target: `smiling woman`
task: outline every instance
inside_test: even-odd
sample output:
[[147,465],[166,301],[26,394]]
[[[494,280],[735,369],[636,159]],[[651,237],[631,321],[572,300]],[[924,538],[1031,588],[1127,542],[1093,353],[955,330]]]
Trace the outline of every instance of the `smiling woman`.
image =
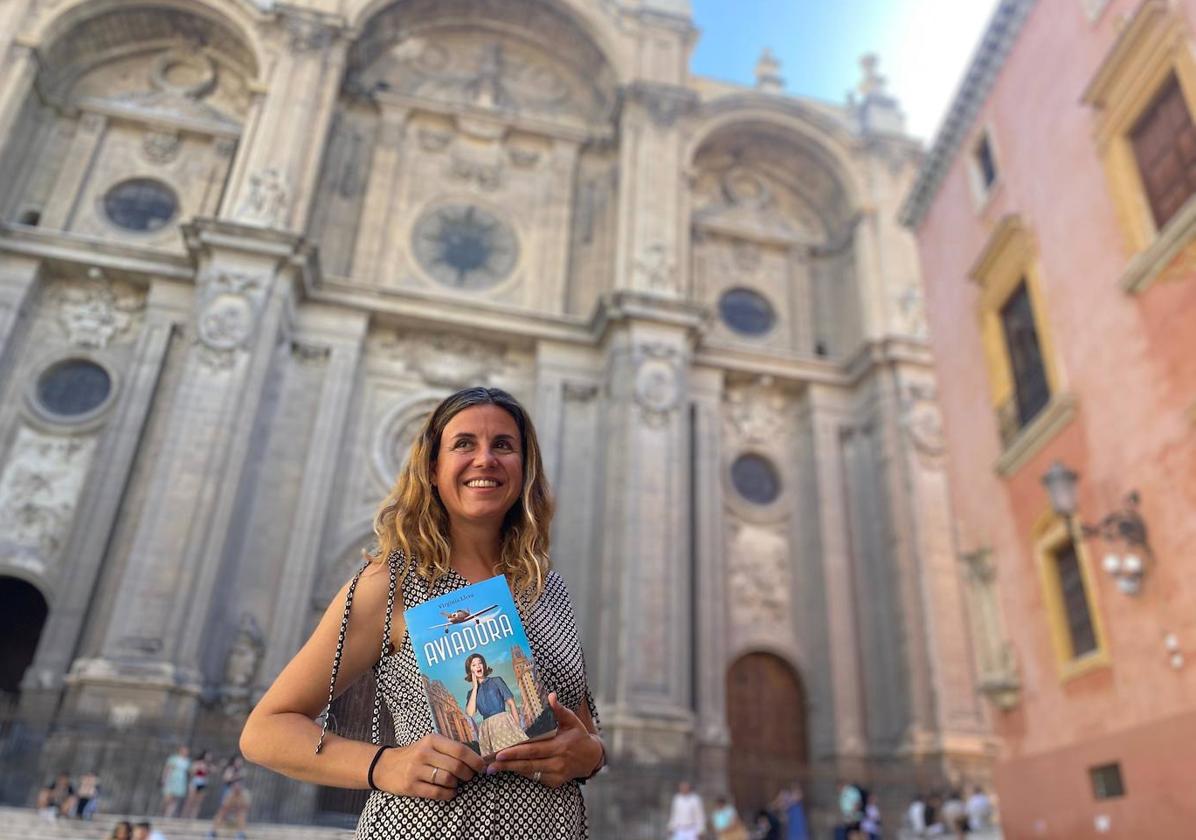
[[[600,770],[606,759],[565,581],[549,570],[548,541],[552,505],[532,421],[514,398],[500,389],[469,388],[452,395],[437,406],[413,442],[409,458],[374,521],[379,548],[333,600],[312,637],[278,677],[248,718],[240,743],[246,758],[292,777],[329,786],[373,789],[356,830],[358,838],[464,836],[472,825],[490,826],[482,833],[525,838],[587,836],[579,783]],[[407,609],[501,573],[512,588],[558,728],[553,737],[502,749],[488,767],[468,746],[434,733],[423,680],[396,601]],[[378,686],[370,745],[338,736],[313,720],[336,696],[372,667]],[[481,714],[488,737],[500,743],[503,722],[515,709],[486,677],[484,659],[475,679],[476,693],[466,714]],[[381,745],[379,719],[383,698],[393,718],[397,745]]]

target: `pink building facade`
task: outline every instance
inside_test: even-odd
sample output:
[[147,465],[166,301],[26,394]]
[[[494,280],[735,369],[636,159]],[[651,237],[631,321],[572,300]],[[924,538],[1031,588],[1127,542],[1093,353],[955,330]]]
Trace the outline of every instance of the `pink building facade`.
[[[1196,0],[1002,0],[902,211],[903,222],[917,233],[948,453],[952,501],[978,675],[1002,746],[996,783],[1006,837],[1181,837],[1196,830],[1196,555],[1196,112]],[[1056,476],[1074,473],[1074,515],[1053,504],[1042,479],[1057,461]]]

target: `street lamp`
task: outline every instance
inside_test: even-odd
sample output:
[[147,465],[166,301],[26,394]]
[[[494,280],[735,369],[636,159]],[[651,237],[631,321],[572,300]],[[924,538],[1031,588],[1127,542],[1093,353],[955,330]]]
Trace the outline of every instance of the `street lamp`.
[[1112,576],[1123,593],[1133,595],[1139,592],[1147,563],[1153,556],[1148,540],[1145,522],[1138,510],[1140,498],[1136,490],[1130,491],[1125,497],[1120,508],[1111,512],[1094,525],[1085,524],[1076,518],[1078,474],[1059,461],[1054,461],[1042,479],[1055,513],[1077,526],[1081,535],[1086,538],[1099,537],[1109,548],[1102,561],[1102,567]]

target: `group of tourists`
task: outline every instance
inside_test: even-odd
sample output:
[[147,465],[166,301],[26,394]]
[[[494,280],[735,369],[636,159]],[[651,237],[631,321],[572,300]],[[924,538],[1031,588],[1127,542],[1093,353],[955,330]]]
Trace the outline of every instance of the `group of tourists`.
[[994,806],[991,798],[981,786],[975,786],[966,800],[961,789],[952,789],[945,792],[934,792],[928,795],[918,794],[912,799],[906,813],[906,828],[917,836],[933,837],[937,836],[962,838],[973,832],[982,832],[994,826]]
[[[207,795],[210,781],[216,766],[207,750],[201,750],[193,760],[188,746],[180,745],[174,754],[166,760],[162,774],[162,814],[167,817],[179,815],[186,819],[197,818]],[[225,762],[220,774],[220,802],[208,837],[216,837],[221,829],[226,828],[235,832],[238,838],[243,837],[252,798],[244,780],[244,761],[240,755],[234,755]]]
[[60,772],[38,792],[36,806],[40,815],[49,820],[65,817],[89,820],[94,816],[99,804],[100,782],[97,774],[89,771],[80,775],[76,783],[68,772]]
[[719,840],[809,840],[810,834],[806,817],[802,788],[796,783],[780,792],[768,807],[758,809],[745,818],[727,796],[716,796],[708,819],[702,798],[688,781],[682,781],[671,802],[668,826],[670,840],[697,840],[708,836]]

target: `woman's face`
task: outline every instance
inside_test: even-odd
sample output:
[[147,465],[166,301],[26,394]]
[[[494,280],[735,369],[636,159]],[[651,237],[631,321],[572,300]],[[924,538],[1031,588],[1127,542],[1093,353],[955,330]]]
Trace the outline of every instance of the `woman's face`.
[[476,657],[471,660],[470,667],[471,675],[481,680],[485,675],[485,665],[480,657]]
[[520,435],[514,419],[506,410],[494,405],[479,405],[462,410],[449,421],[442,433],[432,479],[451,521],[457,523],[491,524],[500,529],[504,516],[518,500],[522,491],[523,457],[520,447]]

